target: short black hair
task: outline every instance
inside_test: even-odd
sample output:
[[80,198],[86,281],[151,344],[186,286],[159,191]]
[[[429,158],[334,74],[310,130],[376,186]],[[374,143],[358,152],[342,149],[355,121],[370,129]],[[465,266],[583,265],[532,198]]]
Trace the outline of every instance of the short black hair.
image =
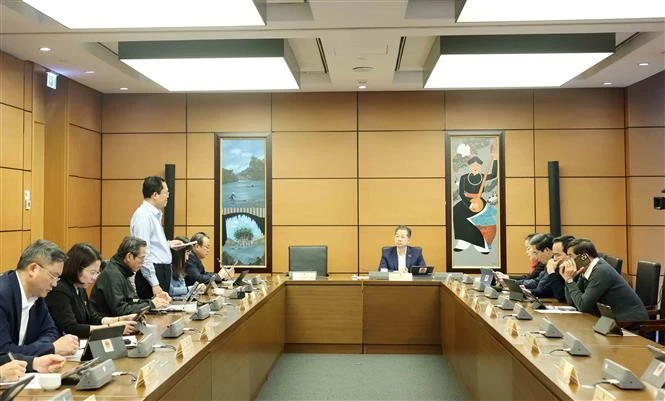
[[149,176],[144,178],[142,189],[144,199],[151,198],[153,193],[157,193],[157,194],[161,193],[163,184],[165,181],[162,177],[156,176]]
[[553,239],[552,235],[548,233],[538,234],[534,236],[530,239],[529,244],[535,247],[535,249],[542,252],[546,249],[552,249]]
[[209,236],[206,233],[202,232],[198,232],[191,236],[190,242],[191,241],[196,241],[198,245],[202,246],[204,238],[208,238],[209,240]]
[[563,252],[566,253],[569,247],[571,242],[575,239],[575,237],[571,235],[562,235],[553,239],[553,243],[562,243]]
[[82,270],[97,261],[101,261],[102,259],[100,253],[93,247],[89,244],[85,243],[77,243],[67,252],[67,260],[65,261],[61,277],[62,278],[73,284],[80,283],[79,276]]
[[17,264],[17,270],[23,270],[27,268],[27,266],[34,262],[45,265],[49,265],[54,263],[63,262],[68,258],[63,251],[53,242],[41,239],[32,243],[23,251]]
[[407,237],[409,237],[410,238],[412,234],[412,231],[408,226],[404,225],[398,225],[395,229],[395,234],[397,234],[397,231],[401,230],[405,230],[407,233]]
[[537,233],[530,233],[525,236],[525,241],[526,241],[530,242],[533,237],[539,234]]
[[145,240],[135,237],[131,236],[127,236],[123,238],[123,239],[117,250],[117,254],[119,257],[124,259],[127,254],[130,253],[135,257],[139,255],[141,247],[147,247],[147,243]]
[[598,254],[597,250],[594,244],[590,239],[584,238],[577,238],[571,241],[568,248],[572,250],[575,255],[586,254],[593,258],[597,258]]
[[477,156],[472,156],[467,162],[468,165],[470,165],[474,163],[477,163],[481,165],[483,164],[483,161]]

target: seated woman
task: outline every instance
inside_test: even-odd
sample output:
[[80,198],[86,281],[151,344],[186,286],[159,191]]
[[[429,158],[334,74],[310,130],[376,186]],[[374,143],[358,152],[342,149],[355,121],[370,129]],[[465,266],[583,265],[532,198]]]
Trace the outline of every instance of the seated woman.
[[[185,266],[192,248],[190,245],[186,247],[182,247],[175,249],[171,248],[172,260],[172,274],[171,283],[169,291],[169,295],[172,297],[181,297],[186,295],[189,290],[186,284],[185,279],[186,270]],[[191,242],[188,238],[183,236],[179,236],[174,238],[185,243]]]
[[403,225],[396,226],[394,240],[396,246],[385,249],[383,249],[380,263],[379,270],[396,271],[407,271],[407,268],[415,266],[424,267],[426,263],[423,257],[421,248],[408,246],[412,233],[410,228]]
[[85,338],[89,337],[90,331],[111,326],[125,326],[124,334],[131,334],[136,324],[133,320],[134,314],[116,317],[104,317],[87,308],[88,298],[86,290],[88,286],[94,282],[100,270],[101,262],[101,257],[98,251],[90,245],[85,243],[77,243],[67,253],[68,258],[64,264],[63,270],[57,285],[45,298],[51,315],[58,329],[63,332]]

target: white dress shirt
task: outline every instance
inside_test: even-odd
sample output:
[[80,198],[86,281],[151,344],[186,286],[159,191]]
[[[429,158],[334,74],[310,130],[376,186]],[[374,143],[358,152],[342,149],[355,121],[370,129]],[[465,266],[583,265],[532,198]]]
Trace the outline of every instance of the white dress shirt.
[[160,284],[156,276],[154,264],[170,264],[172,261],[171,251],[161,223],[162,212],[150,203],[144,200],[134,213],[131,219],[130,226],[130,232],[132,236],[140,238],[147,242],[147,255],[142,266],[141,271],[148,282],[153,287]]
[[397,251],[398,261],[398,271],[402,272],[406,272],[407,271],[406,260],[407,253],[405,248],[404,254],[400,254],[398,249]]
[[30,310],[38,298],[39,297],[33,297],[27,298],[26,294],[22,286],[21,280],[17,277],[21,294],[21,317],[19,333],[19,338],[18,345],[23,345],[26,333],[29,320],[29,316]]

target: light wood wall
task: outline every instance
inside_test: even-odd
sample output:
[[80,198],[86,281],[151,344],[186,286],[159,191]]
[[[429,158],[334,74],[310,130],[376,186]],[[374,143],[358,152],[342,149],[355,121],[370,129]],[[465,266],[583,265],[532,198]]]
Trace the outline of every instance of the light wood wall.
[[148,174],[162,174],[164,163],[176,163],[176,232],[190,235],[197,230],[213,233],[214,170],[213,151],[215,132],[272,132],[273,244],[273,270],[286,271],[288,264],[287,245],[306,244],[328,244],[330,272],[354,272],[372,270],[378,265],[381,245],[390,245],[395,224],[408,224],[414,228],[413,244],[423,246],[426,259],[440,270],[446,265],[445,230],[444,130],[505,129],[506,173],[506,231],[508,270],[515,272],[528,269],[522,241],[527,232],[548,231],[547,160],[559,160],[561,168],[562,221],[564,233],[594,238],[601,250],[626,259],[628,255],[627,197],[624,98],[623,89],[557,89],[484,91],[241,94],[172,94],[104,95],[102,114],[102,249],[107,256],[125,233],[132,213],[141,200],[141,179]]
[[658,261],[665,266],[665,211],[653,209],[653,197],[658,196],[665,196],[661,191],[665,189],[665,71],[626,89],[626,128],[627,208],[628,241],[629,257],[628,262],[632,268],[632,273],[635,275],[637,260],[651,260]]
[[[44,195],[44,158],[45,102],[44,89],[37,83],[45,81],[45,74],[42,68],[31,63],[22,61],[0,51],[0,271],[4,271],[15,267],[22,250],[33,239],[43,237]],[[25,210],[24,194],[26,190],[31,192],[31,210]]]

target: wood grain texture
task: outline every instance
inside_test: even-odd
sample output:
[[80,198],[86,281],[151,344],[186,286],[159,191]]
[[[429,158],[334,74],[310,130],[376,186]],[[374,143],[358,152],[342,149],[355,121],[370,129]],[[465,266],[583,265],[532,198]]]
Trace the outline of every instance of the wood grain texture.
[[665,72],[661,72],[650,77],[631,86],[626,89],[626,111],[627,121],[626,125],[629,127],[661,127],[665,126]]
[[101,132],[102,114],[102,96],[99,92],[71,80],[69,98],[70,108],[69,121],[71,124],[96,132]]
[[535,206],[536,202],[535,195],[535,182],[533,178],[506,178],[504,191],[505,201],[505,224],[510,225],[535,225]]
[[0,52],[0,89],[0,103],[13,106],[17,108],[22,109],[24,105],[24,78],[23,61],[20,60],[4,52]]
[[272,137],[272,178],[355,178],[358,174],[357,156],[358,150],[356,132],[275,132]]
[[646,225],[665,226],[665,213],[661,210],[654,209],[653,204],[653,198],[657,196],[665,196],[663,193],[659,193],[659,189],[665,189],[665,176],[661,177],[627,177],[627,189],[628,225]]
[[164,176],[164,164],[176,164],[176,178],[186,178],[186,135],[182,133],[176,134],[120,134],[116,135],[106,134],[102,136],[102,174],[105,179],[142,179],[147,176],[153,175]]
[[272,95],[272,131],[355,131],[357,127],[357,107],[356,94],[351,92],[336,92],[334,93],[276,93]]
[[318,344],[361,344],[363,340],[363,294],[361,285],[335,286],[287,286],[286,305],[286,343],[295,344],[305,343]]
[[531,90],[481,90],[477,91],[445,91],[445,130],[469,129],[477,130],[482,129],[533,129],[533,94]]
[[632,176],[648,175],[665,176],[665,159],[663,156],[665,148],[665,127],[655,127],[653,128],[627,128],[626,133],[627,143],[626,147],[627,175]]
[[403,130],[444,130],[444,93],[440,91],[425,91],[421,92],[358,92],[358,128],[362,131]]
[[213,179],[215,175],[214,160],[215,134],[193,134],[187,133],[187,143],[186,168],[187,178],[209,179]]
[[186,95],[182,94],[104,94],[102,98],[102,133],[149,133],[162,132],[169,133],[186,131]]
[[293,180],[273,180],[273,225],[357,225],[357,194],[356,179],[295,179]]
[[623,89],[587,88],[585,89],[540,89],[534,90],[533,100],[534,108],[534,128],[539,129],[579,129],[586,128],[590,129],[607,128],[624,129],[624,100]]
[[270,132],[270,101],[271,95],[266,93],[213,93],[209,94],[198,93],[187,95],[187,132]]
[[505,177],[530,177],[534,176],[534,134],[533,130],[505,130],[504,135]]
[[2,104],[0,104],[0,167],[6,167],[18,169],[23,168],[24,144],[24,121],[23,110]]
[[82,227],[99,226],[101,223],[101,180],[82,178],[70,176],[68,180],[68,227]]
[[69,130],[68,152],[69,156],[69,174],[74,176],[101,179],[102,151],[101,145],[102,143],[102,137],[100,133],[82,128],[74,125],[70,125]]

